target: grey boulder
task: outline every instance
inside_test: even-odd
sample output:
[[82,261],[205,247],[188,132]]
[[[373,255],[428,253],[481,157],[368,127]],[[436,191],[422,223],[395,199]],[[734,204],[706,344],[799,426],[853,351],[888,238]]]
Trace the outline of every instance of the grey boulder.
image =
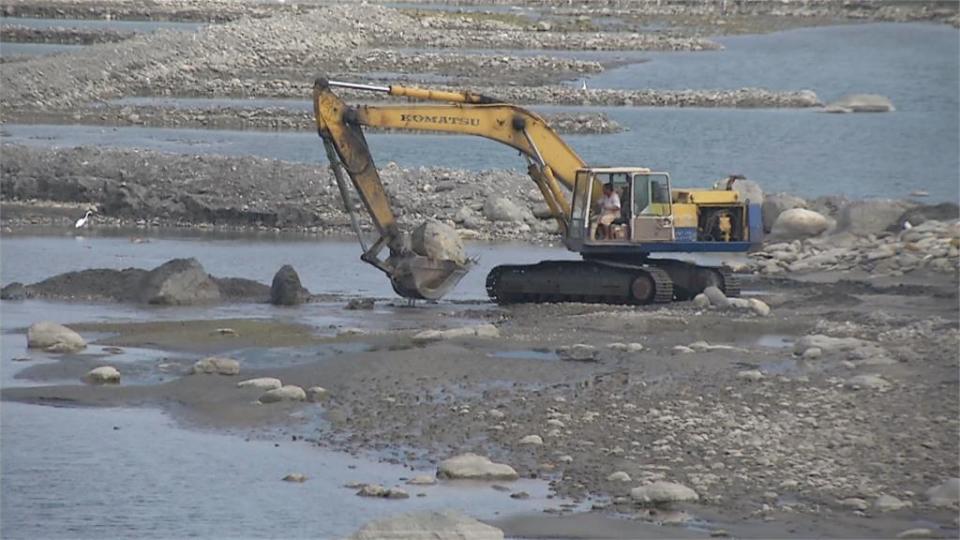
[[423,223],[414,230],[411,237],[411,247],[416,254],[427,257],[433,260],[448,260],[463,265],[467,259],[464,247],[459,234],[454,228],[434,220],[430,220]]
[[284,265],[277,272],[273,278],[270,291],[270,303],[274,305],[292,306],[301,304],[309,297],[309,293],[301,284],[299,276],[295,270],[291,265]]
[[221,297],[219,287],[211,278],[195,258],[187,259],[174,259],[148,272],[144,277],[140,286],[141,301],[151,304],[164,305],[192,305],[212,303],[220,301]]

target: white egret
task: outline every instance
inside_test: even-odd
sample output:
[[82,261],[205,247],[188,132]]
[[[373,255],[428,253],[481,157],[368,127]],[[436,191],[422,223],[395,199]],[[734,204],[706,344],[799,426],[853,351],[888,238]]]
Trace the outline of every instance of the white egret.
[[587,84],[585,79],[583,79],[582,82],[581,90],[584,91],[588,90],[587,89]]
[[75,228],[80,228],[84,227],[87,223],[90,217],[93,212],[89,209],[84,216],[76,221],[75,226]]

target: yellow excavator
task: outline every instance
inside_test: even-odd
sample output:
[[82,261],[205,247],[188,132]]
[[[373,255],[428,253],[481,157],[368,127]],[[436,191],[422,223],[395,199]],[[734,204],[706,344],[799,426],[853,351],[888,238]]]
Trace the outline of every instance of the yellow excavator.
[[[438,260],[412,251],[407,233],[401,232],[363,133],[363,126],[474,135],[491,139],[516,149],[526,159],[528,172],[561,230],[566,248],[581,255],[582,260],[546,261],[529,265],[505,265],[492,268],[486,279],[487,293],[498,303],[578,301],[626,304],[660,303],[691,298],[709,286],[717,286],[729,296],[740,295],[736,277],[724,268],[701,266],[685,261],[651,257],[658,253],[747,252],[760,244],[763,235],[760,201],[743,200],[733,186],[738,176],[712,189],[673,189],[669,174],[642,167],[592,167],[587,165],[540,116],[526,109],[468,91],[435,90],[394,85],[382,86],[333,81],[321,77],[315,81],[313,95],[316,124],[341,195],[363,250],[361,258],[387,274],[395,291],[405,298],[437,300],[449,291],[471,267],[471,261]],[[337,88],[379,93],[431,103],[350,106],[333,91]],[[369,248],[363,240],[343,171],[345,170],[380,236]],[[619,215],[597,227],[603,211],[598,206],[604,186],[612,187],[621,200]],[[385,247],[390,253],[385,259],[380,255]]]

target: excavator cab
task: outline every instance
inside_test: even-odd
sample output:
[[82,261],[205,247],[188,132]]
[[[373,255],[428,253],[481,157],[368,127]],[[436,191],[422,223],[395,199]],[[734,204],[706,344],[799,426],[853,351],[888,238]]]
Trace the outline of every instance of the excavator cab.
[[[670,175],[643,168],[617,167],[580,169],[577,173],[573,193],[568,241],[568,248],[579,251],[584,245],[598,244],[603,245],[674,241],[674,233]],[[601,190],[603,185],[611,185],[620,198],[621,214],[609,227],[610,232],[606,238],[597,238],[597,222],[601,214],[600,204]]]

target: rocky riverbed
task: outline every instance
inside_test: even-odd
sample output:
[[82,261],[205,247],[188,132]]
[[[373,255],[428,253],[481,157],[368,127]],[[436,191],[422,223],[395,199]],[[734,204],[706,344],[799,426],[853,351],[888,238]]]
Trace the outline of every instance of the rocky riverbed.
[[[244,130],[295,131],[306,132],[317,128],[312,112],[281,107],[249,107],[235,106],[181,107],[108,105],[103,107],[89,108],[76,113],[58,112],[36,112],[19,116],[19,120],[35,123],[194,128]],[[603,112],[561,112],[541,115],[558,134],[589,134],[598,135],[622,132],[626,129]],[[364,130],[369,133],[386,132],[415,133],[415,130],[391,130],[372,127]]]
[[[836,271],[815,281],[755,278],[748,287],[771,308],[767,315],[686,304],[639,308],[579,304],[497,307],[447,304],[406,313],[404,325],[386,329],[374,321],[408,309],[388,301],[375,303],[362,328],[312,328],[308,325],[256,319],[67,324],[80,335],[48,326],[35,328],[36,340],[58,331],[63,343],[78,348],[85,335],[106,353],[98,358],[57,349],[52,361],[30,366],[18,376],[37,385],[73,377],[78,383],[3,389],[3,400],[83,406],[159,406],[192,425],[245,430],[271,428],[280,437],[356,453],[369,453],[412,468],[410,478],[483,474],[507,496],[524,497],[511,483],[516,476],[545,479],[566,500],[547,510],[581,520],[612,515],[633,519],[594,522],[627,537],[670,534],[643,527],[697,523],[702,535],[740,534],[751,527],[764,527],[764,536],[893,536],[922,522],[935,535],[955,535],[957,499],[949,483],[960,474],[957,463],[957,279],[946,274],[863,280]],[[243,351],[282,346],[291,353],[329,344],[357,345],[331,357],[273,365]],[[175,359],[141,364],[118,363],[129,347],[176,351]],[[93,368],[116,366],[121,382],[90,384]],[[469,452],[488,458],[464,470],[442,461]],[[296,412],[319,408],[328,423],[318,428]],[[155,372],[170,380],[162,384],[128,384]],[[359,470],[351,494],[366,484]],[[498,524],[510,531],[518,522]]]
[[[562,85],[622,64],[628,60],[587,60],[564,57],[549,50],[696,51],[719,49],[715,42],[679,31],[640,32],[588,30],[438,12],[428,15],[347,3],[339,6],[263,7],[232,22],[202,27],[185,39],[185,32],[166,30],[137,35],[118,30],[4,27],[4,38],[30,42],[95,43],[66,55],[8,58],[0,80],[0,119],[27,123],[40,118],[78,118],[81,122],[100,115],[95,102],[123,97],[138,96],[308,98],[313,80],[320,73],[340,78],[366,80],[370,78],[457,89],[466,88],[513,103],[530,104],[702,107],[811,107],[821,104],[815,93],[806,90],[772,91],[760,88],[725,90],[696,89],[672,91],[642,89],[618,90]],[[6,5],[11,15],[21,13],[30,3]],[[513,54],[509,50],[544,49],[542,55]],[[68,15],[74,12],[55,2],[50,9]],[[346,98],[377,99],[373,96],[343,92]],[[156,115],[146,106],[133,117]],[[115,116],[112,122],[125,123],[131,115]],[[507,53],[483,53],[483,49],[507,49]],[[117,8],[129,8],[132,3],[120,2]],[[188,2],[178,7],[202,8]],[[233,123],[250,122],[239,116]],[[185,13],[181,20],[194,20]],[[462,49],[480,49],[459,54]]]

